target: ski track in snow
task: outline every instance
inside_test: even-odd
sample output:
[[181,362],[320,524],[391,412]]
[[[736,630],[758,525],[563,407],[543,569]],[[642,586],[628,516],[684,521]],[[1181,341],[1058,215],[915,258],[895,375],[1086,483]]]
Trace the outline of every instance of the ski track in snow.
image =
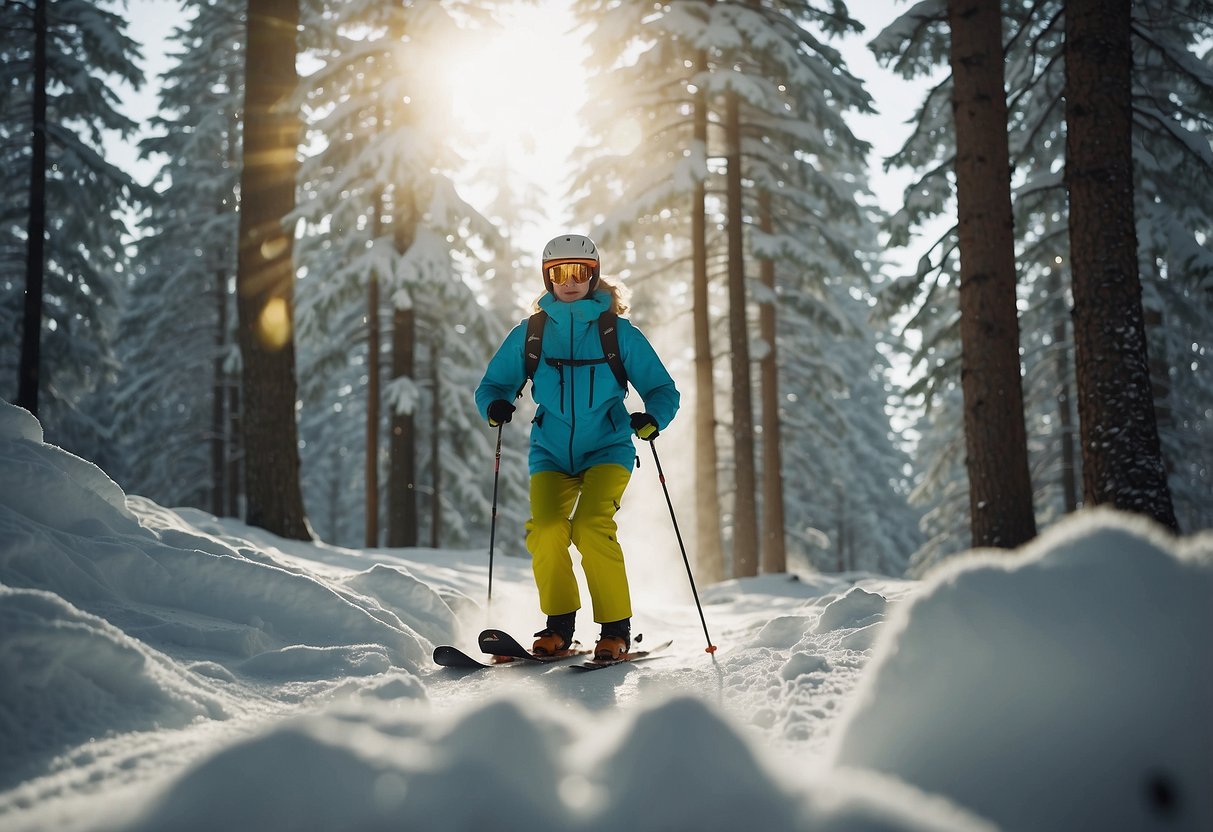
[[[3,402],[0,414],[0,829],[8,830],[425,829],[613,830],[624,829],[1213,829],[1213,650],[1213,536],[1176,542],[1141,520],[1101,511],[1063,523],[1018,554],[971,554],[919,582],[868,575],[770,575],[700,588],[704,611],[718,653],[705,653],[706,639],[675,556],[661,577],[653,560],[633,559],[634,631],[675,645],[659,659],[585,675],[557,666],[514,666],[469,672],[438,669],[427,658],[436,643],[454,643],[473,656],[479,629],[499,626],[525,642],[541,622],[527,561],[497,556],[491,605],[485,552],[440,550],[355,551],[278,539],[244,525],[127,496],[94,465],[43,443],[40,426],[24,412]],[[597,634],[586,611],[576,633],[583,642]],[[630,547],[653,558],[664,546]]]

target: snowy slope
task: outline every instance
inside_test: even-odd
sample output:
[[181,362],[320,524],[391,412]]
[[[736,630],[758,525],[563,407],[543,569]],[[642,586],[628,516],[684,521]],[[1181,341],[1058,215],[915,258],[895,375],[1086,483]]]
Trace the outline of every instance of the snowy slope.
[[621,830],[1212,829],[1213,769],[1213,538],[1174,541],[1141,521],[1102,511],[1071,519],[1017,554],[973,554],[919,583],[862,575],[767,576],[700,589],[717,654],[709,656],[695,607],[660,581],[636,580],[637,629],[676,643],[665,659],[583,675],[558,667],[505,667],[470,673],[440,670],[428,660],[434,644],[453,642],[474,653],[475,632],[492,622],[525,637],[538,624],[527,562],[497,557],[491,610],[485,603],[485,553],[429,550],[353,551],[287,541],[192,510],[172,511],[124,493],[96,467],[42,441],[40,426],[25,411],[0,403],[0,829]]

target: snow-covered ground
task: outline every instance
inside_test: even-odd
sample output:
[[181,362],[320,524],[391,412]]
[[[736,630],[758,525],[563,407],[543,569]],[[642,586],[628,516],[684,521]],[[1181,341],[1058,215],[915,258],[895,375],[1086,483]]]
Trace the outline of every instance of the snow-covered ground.
[[[123,492],[96,467],[42,441],[41,427],[26,412],[3,402],[0,418],[0,828],[72,830],[630,830],[1207,830],[1213,821],[1213,536],[1174,540],[1140,520],[1100,511],[1068,520],[1019,553],[972,553],[919,583],[865,575],[768,576],[700,589],[716,655],[711,655],[685,580],[650,579],[642,562],[635,568],[636,629],[675,644],[664,658],[584,675],[556,666],[511,666],[472,672],[441,670],[429,661],[433,645],[453,642],[474,654],[476,632],[491,624],[527,637],[539,624],[527,562],[498,555],[491,608],[485,604],[486,552],[433,550],[354,551],[287,541],[192,510],[169,510]],[[676,550],[667,556],[674,576],[683,568]]]

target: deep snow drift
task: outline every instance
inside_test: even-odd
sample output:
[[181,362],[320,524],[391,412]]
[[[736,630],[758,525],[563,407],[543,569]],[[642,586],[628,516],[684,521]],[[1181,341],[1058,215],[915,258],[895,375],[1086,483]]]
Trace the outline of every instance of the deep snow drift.
[[5,829],[630,830],[669,829],[1213,829],[1213,536],[1174,540],[1141,520],[1101,511],[1069,519],[1017,554],[975,552],[918,583],[862,574],[767,576],[700,589],[718,654],[707,656],[697,614],[685,596],[638,585],[638,626],[676,643],[665,659],[583,675],[555,666],[444,672],[428,660],[433,645],[450,641],[474,652],[474,633],[491,622],[526,636],[537,618],[527,562],[499,556],[491,611],[484,608],[485,553],[436,550],[353,551],[287,541],[192,510],[172,511],[124,493],[96,467],[42,441],[41,428],[26,412],[3,402],[0,414],[0,826]]

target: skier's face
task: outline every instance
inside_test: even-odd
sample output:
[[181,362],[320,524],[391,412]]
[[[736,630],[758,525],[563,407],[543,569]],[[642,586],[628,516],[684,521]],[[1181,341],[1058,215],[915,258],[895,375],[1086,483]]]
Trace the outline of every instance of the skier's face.
[[588,294],[593,272],[593,261],[569,261],[551,264],[545,266],[546,277],[551,285],[554,296],[560,301],[569,302],[579,300]]
[[569,282],[562,285],[553,285],[553,292],[557,299],[563,302],[572,302],[586,297],[589,291],[589,283],[583,283]]

